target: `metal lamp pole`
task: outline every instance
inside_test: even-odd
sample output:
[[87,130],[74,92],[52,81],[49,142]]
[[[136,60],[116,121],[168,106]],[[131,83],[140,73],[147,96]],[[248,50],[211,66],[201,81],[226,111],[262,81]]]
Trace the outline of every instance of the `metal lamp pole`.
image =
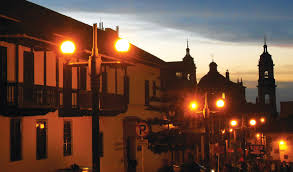
[[206,166],[207,164],[209,169],[210,153],[210,136],[209,123],[208,119],[210,114],[210,111],[208,106],[207,97],[207,93],[205,93],[205,102],[203,110],[204,121],[205,129],[205,139],[207,142],[206,146],[205,147],[205,158],[206,156],[205,160]]
[[100,109],[100,101],[99,96],[100,82],[99,75],[100,77],[101,56],[100,57],[98,53],[97,42],[97,26],[96,22],[93,26],[93,41],[92,54],[89,59],[90,73],[91,80],[92,100],[92,156],[93,172],[100,172],[100,154],[99,150],[100,144],[99,146],[100,136],[99,115]]

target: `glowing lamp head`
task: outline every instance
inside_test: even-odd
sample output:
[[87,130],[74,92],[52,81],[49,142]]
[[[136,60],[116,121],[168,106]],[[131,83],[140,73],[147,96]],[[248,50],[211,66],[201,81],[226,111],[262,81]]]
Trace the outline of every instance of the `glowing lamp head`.
[[256,138],[260,138],[260,134],[258,132],[256,135]]
[[197,102],[193,101],[191,102],[190,102],[189,106],[190,110],[195,110],[199,107],[198,106]]
[[72,54],[74,53],[76,48],[75,49],[75,44],[71,41],[65,41],[61,44],[60,49],[63,54]]
[[222,99],[220,99],[216,101],[216,106],[219,108],[223,108],[225,105],[225,101]]
[[238,124],[236,120],[231,120],[230,123],[231,126],[234,127],[238,125],[236,124]]
[[256,124],[256,120],[255,119],[251,119],[249,122],[251,126],[255,126]]
[[225,130],[220,131],[223,133],[221,134],[225,134]]
[[280,140],[279,143],[279,149],[283,151],[287,149],[287,146],[285,141],[284,140]]
[[232,127],[230,130],[229,128],[229,132],[232,132],[233,131]]
[[118,39],[115,44],[115,49],[119,52],[127,52],[129,50],[130,46],[129,42],[125,39]]
[[265,118],[263,116],[261,119],[260,117],[260,122],[263,123],[265,123]]

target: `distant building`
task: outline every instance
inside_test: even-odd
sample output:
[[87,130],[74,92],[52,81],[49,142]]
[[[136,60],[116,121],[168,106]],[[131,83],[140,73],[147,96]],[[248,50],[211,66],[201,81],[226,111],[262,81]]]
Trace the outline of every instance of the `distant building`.
[[264,47],[264,51],[261,55],[259,60],[258,69],[259,67],[259,72],[258,87],[257,85],[258,90],[258,94],[257,103],[262,104],[269,104],[273,109],[273,111],[276,118],[277,113],[276,102],[276,88],[274,74],[274,64],[271,55],[268,53],[267,48],[266,42],[265,40]]

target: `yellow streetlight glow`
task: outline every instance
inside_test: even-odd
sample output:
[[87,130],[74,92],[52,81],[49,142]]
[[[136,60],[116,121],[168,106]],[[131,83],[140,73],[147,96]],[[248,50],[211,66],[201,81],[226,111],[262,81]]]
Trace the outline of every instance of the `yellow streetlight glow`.
[[230,132],[234,131],[233,130],[232,127],[229,131]]
[[193,101],[192,101],[189,106],[190,108],[190,110],[196,110],[198,107],[197,102]]
[[286,150],[287,149],[287,145],[285,141],[284,140],[280,140],[279,143],[279,149],[282,150]]
[[256,135],[257,138],[260,138],[260,134],[258,132]]
[[222,134],[226,133],[225,132],[225,130],[222,130]]
[[251,126],[255,126],[256,124],[256,120],[255,119],[251,119],[249,123],[250,123]]
[[220,99],[216,101],[216,106],[220,108],[221,108],[225,106],[225,103],[223,99]]
[[115,47],[118,52],[127,52],[129,50],[130,46],[129,42],[125,39],[118,39],[115,44]]
[[65,41],[61,44],[60,49],[63,54],[73,54],[75,51],[75,44],[71,41]]
[[237,121],[235,120],[231,120],[230,123],[231,126],[233,127],[237,126]]
[[265,123],[265,118],[263,117],[260,119],[261,123]]

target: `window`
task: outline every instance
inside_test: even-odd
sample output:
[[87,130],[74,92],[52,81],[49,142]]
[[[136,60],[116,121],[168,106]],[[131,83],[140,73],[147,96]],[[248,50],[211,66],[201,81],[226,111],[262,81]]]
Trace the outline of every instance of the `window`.
[[267,94],[265,94],[265,104],[270,104],[270,96]]
[[107,72],[105,71],[103,72],[102,73],[102,91],[103,93],[107,93],[107,89],[108,87],[107,84],[108,86],[107,82],[108,84],[107,79]]
[[67,156],[72,155],[72,122],[68,120],[67,120],[65,121],[64,122],[64,137],[63,150],[64,156]]
[[176,72],[176,77],[178,78],[182,78],[182,72]]
[[37,144],[36,151],[36,159],[38,160],[47,158],[47,120],[38,120],[36,123],[36,146]]
[[191,74],[187,74],[187,80],[191,80]]
[[145,80],[145,105],[149,105],[149,80]]
[[265,71],[264,73],[264,77],[266,78],[270,78],[269,77],[268,71]]
[[22,154],[21,131],[21,119],[11,119],[10,122],[10,160],[13,161],[17,161],[22,159]]
[[129,77],[128,76],[124,76],[124,96],[126,96],[127,102],[128,104],[129,102]]
[[153,81],[153,96],[156,97],[156,92],[157,86],[156,88],[156,83],[157,82]]
[[87,75],[87,71],[86,67],[80,67],[80,81],[79,79],[80,83],[80,89],[82,90],[86,90]]

